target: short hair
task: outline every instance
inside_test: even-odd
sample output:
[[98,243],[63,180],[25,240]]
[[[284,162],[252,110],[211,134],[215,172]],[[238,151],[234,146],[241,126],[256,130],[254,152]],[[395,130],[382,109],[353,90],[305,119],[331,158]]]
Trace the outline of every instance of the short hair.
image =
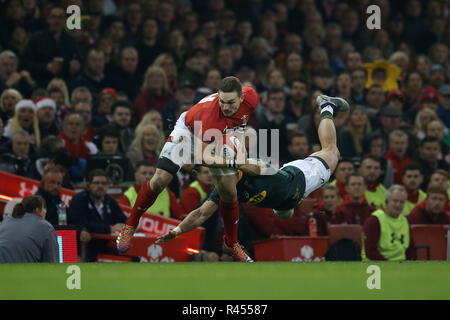
[[442,194],[446,196],[447,196],[447,191],[443,186],[436,184],[429,184],[426,191],[428,197],[430,193],[437,193]]
[[16,137],[20,136],[24,137],[31,138],[30,134],[25,130],[24,129],[20,129],[16,131],[12,134],[12,141],[14,141]]
[[239,97],[243,96],[242,95],[242,85],[241,81],[237,78],[233,76],[229,76],[222,79],[219,86],[218,91],[227,92],[225,93],[233,92],[237,92]]
[[422,175],[422,170],[421,166],[417,163],[411,163],[407,165],[404,170],[403,175],[405,175],[407,171],[416,171],[416,170],[420,172]]
[[64,148],[60,148],[55,151],[50,158],[56,165],[60,165],[66,169],[69,170],[74,164],[75,166],[75,160],[71,154],[65,149]]
[[308,137],[306,133],[302,131],[296,131],[289,136],[288,144],[291,145],[294,139],[295,138],[300,137],[298,138],[303,138],[303,137],[307,139],[308,142]]
[[393,184],[393,185],[389,187],[386,191],[386,200],[388,200],[392,194],[396,191],[400,191],[401,192],[407,197],[407,193],[405,189],[402,185],[397,184]]
[[142,160],[138,162],[137,162],[134,168],[134,172],[137,172],[141,166],[149,167],[153,167],[156,168],[156,165],[152,162],[148,160]]
[[427,143],[438,143],[440,146],[439,140],[436,138],[434,137],[430,137],[428,136],[426,137],[421,141],[419,146],[422,147]]
[[80,113],[73,111],[70,112],[64,117],[62,125],[64,126],[67,122],[70,117],[75,115],[79,117],[81,118],[79,119],[82,119],[82,115],[81,117]]
[[437,174],[439,174],[445,177],[447,180],[450,179],[449,173],[446,170],[442,169],[436,169],[432,174],[432,175]]
[[62,176],[62,173],[58,168],[54,167],[50,167],[46,169],[45,169],[42,175],[42,180],[44,177],[45,176],[49,174],[61,174]]
[[405,137],[405,135],[408,140],[408,134],[402,130],[400,129],[396,129],[392,131],[389,135],[389,141],[395,137]]
[[353,172],[355,173],[352,173],[346,176],[345,183],[344,185],[347,186],[349,183],[351,178],[354,177],[361,177],[365,183],[365,179],[363,175],[357,172]]
[[73,104],[77,101],[74,101],[75,94],[79,92],[87,93],[89,94],[89,98],[88,98],[90,103],[92,103],[92,94],[90,90],[87,87],[83,86],[79,86],[81,87],[77,87],[72,91],[71,96],[71,103]]
[[108,177],[105,171],[106,170],[100,169],[92,169],[88,174],[88,183],[91,183],[96,176],[103,176],[107,178],[108,181]]
[[267,94],[267,98],[268,98],[273,94],[282,93],[284,97],[285,96],[285,92],[284,92],[283,88],[279,87],[272,87],[268,89]]
[[328,184],[324,186],[321,188],[321,192],[322,198],[325,192],[326,191],[330,190],[335,192],[338,197],[339,197],[340,193],[339,194],[339,190],[337,186],[330,184]]
[[362,164],[365,160],[369,159],[379,163],[381,166],[381,159],[378,157],[371,154],[367,154],[362,157],[364,158],[362,158],[360,163]]
[[114,128],[108,127],[103,130],[102,130],[100,139],[102,143],[104,139],[104,138],[109,137],[115,138],[119,140],[120,140],[120,135],[118,131],[113,129]]
[[0,61],[2,61],[4,59],[8,58],[12,58],[16,60],[17,62],[18,58],[17,56],[14,52],[10,50],[5,50],[0,53]]
[[117,108],[121,107],[129,109],[132,114],[133,110],[133,105],[128,101],[119,100],[113,104],[111,108],[111,114],[113,114]]

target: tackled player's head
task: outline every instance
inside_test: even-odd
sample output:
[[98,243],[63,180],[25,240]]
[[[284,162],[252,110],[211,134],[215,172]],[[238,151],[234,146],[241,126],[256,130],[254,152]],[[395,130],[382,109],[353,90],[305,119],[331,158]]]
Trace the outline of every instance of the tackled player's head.
[[230,117],[238,111],[240,105],[244,98],[242,92],[242,84],[238,78],[231,76],[222,79],[218,90],[219,102],[220,107],[222,112],[225,117]]

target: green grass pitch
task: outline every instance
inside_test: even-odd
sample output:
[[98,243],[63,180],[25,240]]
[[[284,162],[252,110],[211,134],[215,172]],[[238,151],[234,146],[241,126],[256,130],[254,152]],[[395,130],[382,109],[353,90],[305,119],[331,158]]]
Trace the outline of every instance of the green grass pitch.
[[[0,299],[92,299],[109,300],[113,299],[202,300],[230,300],[253,299],[257,300],[348,299],[431,299],[435,300],[450,299],[450,262],[425,261],[399,263],[375,262],[368,263],[354,262],[323,262],[311,263],[277,262],[262,262],[250,264],[238,263],[103,263],[76,264],[80,267],[80,289],[67,289],[67,282],[71,274],[65,273],[71,264],[0,264]],[[366,271],[370,265],[380,266],[380,279],[381,289],[367,289],[367,280],[372,274]]]

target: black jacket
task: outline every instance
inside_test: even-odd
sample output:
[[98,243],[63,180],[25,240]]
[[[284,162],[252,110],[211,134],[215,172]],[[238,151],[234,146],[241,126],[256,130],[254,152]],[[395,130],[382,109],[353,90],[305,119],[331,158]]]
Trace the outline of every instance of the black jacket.
[[111,226],[117,223],[125,223],[127,218],[118,204],[111,196],[105,195],[103,202],[103,217],[97,210],[92,199],[91,199],[89,191],[85,190],[76,194],[72,199],[69,207],[67,213],[68,224],[72,225],[76,225],[86,229],[88,232],[97,233],[111,233]]
[[45,219],[49,222],[54,226],[58,225],[58,217],[57,206],[61,201],[61,200],[58,194],[58,196],[54,196],[49,193],[42,188],[40,186],[36,194],[41,196],[45,199],[46,203],[46,210],[47,210]]

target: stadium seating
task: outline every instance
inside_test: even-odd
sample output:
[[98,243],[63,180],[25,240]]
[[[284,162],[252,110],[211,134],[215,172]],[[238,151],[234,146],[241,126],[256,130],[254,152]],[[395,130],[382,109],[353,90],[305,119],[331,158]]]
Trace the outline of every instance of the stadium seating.
[[447,260],[447,253],[446,232],[443,225],[412,225],[411,230],[412,234],[411,234],[416,250],[416,260]]
[[341,239],[346,238],[354,241],[361,246],[362,234],[362,226],[355,224],[340,225],[336,225],[330,224],[328,227],[329,246]]

